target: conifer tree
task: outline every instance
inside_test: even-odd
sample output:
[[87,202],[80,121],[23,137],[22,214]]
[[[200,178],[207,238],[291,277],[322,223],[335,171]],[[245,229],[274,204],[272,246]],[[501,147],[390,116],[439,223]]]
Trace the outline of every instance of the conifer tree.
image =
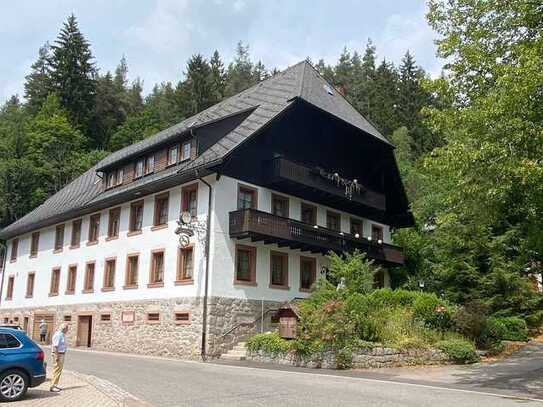
[[49,63],[50,53],[50,47],[49,43],[46,43],[39,49],[38,58],[31,66],[31,73],[25,77],[26,81],[24,85],[25,91],[25,97],[27,101],[26,105],[30,112],[34,114],[40,109],[47,96],[52,90],[52,86]]
[[233,62],[229,64],[227,75],[226,96],[232,96],[246,89],[256,83],[253,74],[254,65],[251,61],[249,55],[249,46],[244,44],[240,41],[237,46],[236,52],[236,56]]
[[72,13],[64,24],[52,48],[52,55],[50,60],[52,85],[60,101],[61,105],[66,111],[74,125],[86,133],[91,146],[100,145],[100,140],[94,140],[93,135],[89,133],[89,123],[95,102],[96,86],[95,78],[97,73],[89,43],[80,31],[75,17]]
[[224,65],[221,59],[219,52],[215,50],[210,60],[211,80],[211,85],[213,94],[212,98],[214,103],[221,101],[224,97],[225,93],[226,79],[226,75]]

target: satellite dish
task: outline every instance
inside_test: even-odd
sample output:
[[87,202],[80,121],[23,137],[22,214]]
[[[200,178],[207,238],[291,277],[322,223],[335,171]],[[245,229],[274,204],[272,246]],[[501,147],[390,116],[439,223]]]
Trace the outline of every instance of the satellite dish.
[[182,212],[180,217],[183,224],[187,224],[191,223],[192,217],[193,216],[189,213],[191,212],[183,211],[185,212]]

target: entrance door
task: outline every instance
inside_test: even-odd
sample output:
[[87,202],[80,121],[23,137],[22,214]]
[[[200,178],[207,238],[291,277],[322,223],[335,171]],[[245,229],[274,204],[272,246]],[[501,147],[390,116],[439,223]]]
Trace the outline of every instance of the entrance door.
[[55,328],[54,321],[54,316],[49,314],[50,315],[44,314],[34,314],[32,332],[32,339],[40,344],[40,330],[39,326],[42,320],[44,320],[47,326],[47,331],[46,335],[45,344],[51,344],[52,334]]
[[77,346],[91,347],[92,327],[92,316],[78,316],[77,342]]

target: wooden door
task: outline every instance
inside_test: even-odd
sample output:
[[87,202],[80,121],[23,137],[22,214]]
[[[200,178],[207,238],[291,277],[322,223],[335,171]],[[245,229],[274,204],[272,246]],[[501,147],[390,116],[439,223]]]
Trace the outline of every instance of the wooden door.
[[77,346],[91,347],[92,327],[92,316],[78,316],[77,339]]
[[50,314],[34,314],[33,320],[32,333],[32,339],[40,344],[40,331],[39,327],[41,320],[45,320],[47,327],[47,331],[45,344],[50,344],[55,327],[54,322],[54,316]]

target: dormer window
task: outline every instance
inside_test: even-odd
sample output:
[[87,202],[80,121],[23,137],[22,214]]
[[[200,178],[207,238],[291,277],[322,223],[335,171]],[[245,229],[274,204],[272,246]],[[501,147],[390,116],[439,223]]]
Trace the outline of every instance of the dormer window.
[[181,149],[181,161],[184,161],[190,159],[191,151],[191,141],[187,141],[183,143]]
[[116,179],[116,173],[114,172],[110,172],[107,176],[107,188],[112,188],[114,185],[115,187]]
[[176,146],[172,146],[174,147],[170,147],[168,151],[168,160],[167,165],[173,165],[177,163],[178,159],[178,147]]
[[154,154],[147,156],[145,163],[145,175],[152,173],[154,171],[155,159]]
[[116,185],[121,185],[123,183],[124,175],[124,168],[123,170],[122,168],[117,171]]
[[143,176],[144,170],[144,164],[145,162],[143,158],[139,159],[138,159],[135,165],[135,169],[134,178],[139,178]]

